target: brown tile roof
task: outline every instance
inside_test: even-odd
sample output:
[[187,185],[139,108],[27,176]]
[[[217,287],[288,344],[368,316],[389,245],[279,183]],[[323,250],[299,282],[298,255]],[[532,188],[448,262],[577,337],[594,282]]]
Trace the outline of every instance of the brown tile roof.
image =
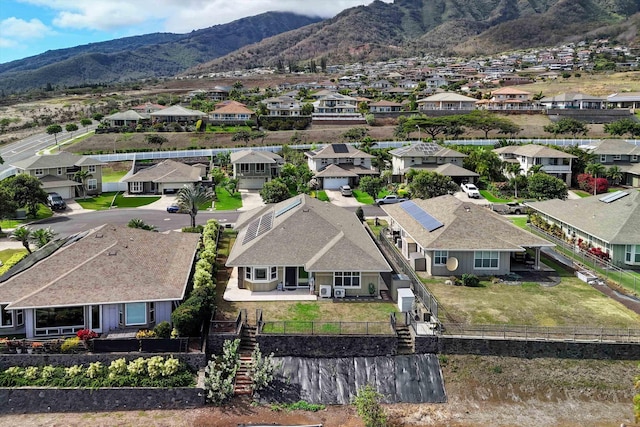
[[9,309],[71,306],[114,303],[181,300],[184,294],[199,240],[199,234],[172,232],[167,234],[106,224],[91,231],[84,237],[63,247],[31,267],[0,284],[0,303],[10,304]]

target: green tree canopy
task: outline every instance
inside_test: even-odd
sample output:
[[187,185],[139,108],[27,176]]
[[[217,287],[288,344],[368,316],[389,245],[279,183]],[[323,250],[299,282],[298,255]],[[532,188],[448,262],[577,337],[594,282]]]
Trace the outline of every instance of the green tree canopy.
[[614,136],[622,136],[628,133],[630,137],[635,137],[640,135],[640,123],[634,120],[628,118],[624,118],[604,125],[604,131]]
[[499,131],[500,133],[511,134],[519,133],[519,127],[512,122],[512,121],[485,110],[473,110],[471,113],[461,116],[462,124],[467,127],[484,132],[485,138],[488,138],[489,131]]
[[56,124],[51,124],[53,125],[49,125],[46,129],[47,134],[52,135],[54,135],[54,137],[56,145],[58,144],[57,138],[57,134],[62,132],[62,128],[60,125]]
[[557,199],[565,200],[568,195],[568,189],[564,181],[547,174],[543,172],[539,172],[529,177],[528,180],[527,189],[529,196],[538,200]]
[[426,199],[436,197],[454,192],[458,190],[458,186],[448,177],[435,172],[423,170],[416,173],[413,177],[409,185],[409,189],[412,197]]
[[23,246],[27,250],[30,255],[32,252],[30,248],[30,244],[32,240],[32,232],[30,228],[26,226],[21,226],[16,228],[13,232],[10,237],[15,240],[21,242]]
[[360,179],[358,186],[359,189],[369,195],[374,199],[378,198],[378,193],[385,188],[385,183],[382,177],[365,176]]
[[79,129],[77,125],[74,123],[70,123],[65,126],[65,130],[71,134],[72,137],[73,133]]
[[363,139],[368,134],[368,130],[365,128],[361,127],[357,127],[355,128],[351,128],[346,131],[342,134],[343,138],[350,141],[358,141]]
[[42,183],[37,177],[25,174],[18,174],[2,181],[1,185],[6,188],[14,201],[20,207],[27,207],[27,212],[30,217],[35,218],[38,210],[39,204],[45,204],[47,200],[47,193],[42,187]]
[[279,178],[276,178],[264,184],[262,189],[260,191],[260,195],[262,198],[264,203],[277,203],[287,199],[291,197],[289,190],[286,184]]
[[556,122],[549,125],[544,126],[543,130],[546,132],[551,133],[555,135],[562,134],[571,134],[573,138],[580,134],[586,136],[589,130],[587,126],[584,122],[568,117],[564,117]]
[[164,136],[156,134],[146,134],[145,138],[148,144],[150,144],[157,145],[159,150],[160,150],[162,145],[167,142],[168,142],[168,138]]
[[289,163],[285,163],[281,170],[279,178],[287,187],[290,193],[304,193],[308,192],[308,188],[309,182],[313,176],[313,174],[306,163],[295,164]]

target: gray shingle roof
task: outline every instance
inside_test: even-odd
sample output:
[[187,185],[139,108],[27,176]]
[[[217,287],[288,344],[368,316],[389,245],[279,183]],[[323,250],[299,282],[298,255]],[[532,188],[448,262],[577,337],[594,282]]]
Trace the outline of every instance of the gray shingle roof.
[[150,113],[150,117],[165,117],[169,116],[190,117],[205,117],[208,115],[202,111],[189,109],[183,107],[179,105],[174,105],[165,109],[157,111]]
[[333,178],[354,177],[358,177],[357,173],[344,169],[339,166],[334,164],[330,164],[325,168],[321,171],[315,174],[316,177],[325,178]]
[[239,163],[267,163],[271,164],[280,162],[282,161],[282,157],[275,153],[268,151],[244,150],[231,153],[230,160],[232,164]]
[[426,229],[402,208],[403,203],[392,205],[381,206],[419,245],[428,250],[448,250],[467,251],[482,250],[505,251],[521,251],[526,247],[533,247],[554,246],[553,244],[519,228],[498,214],[484,207],[471,203],[465,203],[450,195],[446,195],[430,199],[412,199],[413,202],[444,225],[431,232]]
[[640,146],[636,146],[635,144],[619,139],[607,139],[598,141],[586,146],[582,146],[580,147],[596,155],[640,155]]
[[75,242],[63,247],[31,267],[0,284],[0,303],[10,303],[9,309],[70,306],[111,303],[182,300],[199,240],[198,234],[171,232],[167,234],[105,224]]
[[[353,212],[305,195],[300,195],[277,204],[259,208],[242,214],[236,223],[239,233],[227,261],[227,266],[304,266],[306,270],[311,272],[330,271],[357,271],[370,272],[391,271],[390,267],[363,226]],[[271,228],[246,241],[245,237],[250,230],[252,222],[266,215],[273,215]],[[290,209],[278,216],[275,215],[289,207]]]
[[400,147],[390,151],[390,155],[398,157],[422,157],[429,156],[462,158],[467,157],[466,155],[451,149],[443,147],[433,142],[422,142],[420,143],[416,143],[406,146]]
[[553,158],[567,158],[572,159],[577,157],[574,155],[542,145],[534,144],[527,144],[523,145],[507,146],[494,149],[493,151],[499,154],[506,153],[514,153],[512,154],[528,157]]
[[599,200],[603,195],[592,196],[576,200],[551,200],[527,203],[533,209],[572,226],[584,232],[611,244],[640,244],[640,192],[634,189],[628,190],[629,195],[611,203],[605,203]]
[[426,170],[438,173],[445,176],[454,177],[479,177],[479,174],[456,165],[449,163],[438,165],[430,164],[414,165],[403,169],[402,172],[405,173],[411,169],[420,170]]
[[[360,150],[349,144],[330,144],[320,149],[315,151],[310,151],[304,154],[313,159],[330,158],[372,158],[376,156],[371,155]],[[345,152],[336,151],[336,146],[346,146]]]
[[199,168],[168,159],[151,167],[141,170],[135,174],[121,181],[126,182],[153,182],[160,183],[183,182],[197,182],[201,180]]
[[10,164],[19,169],[24,170],[43,169],[50,168],[95,165],[104,165],[105,163],[90,157],[77,155],[63,151],[54,154],[35,156]]

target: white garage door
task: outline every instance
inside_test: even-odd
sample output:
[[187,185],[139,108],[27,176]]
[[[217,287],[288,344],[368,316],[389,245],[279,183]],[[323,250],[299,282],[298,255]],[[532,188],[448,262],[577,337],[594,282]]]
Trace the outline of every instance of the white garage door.
[[44,190],[48,193],[52,193],[53,192],[57,193],[64,199],[70,199],[75,197],[75,194],[72,193],[72,187],[54,187],[52,188],[48,188]]
[[265,178],[241,178],[239,181],[238,188],[243,189],[253,190],[257,190],[262,189],[263,186],[265,182]]
[[323,189],[328,190],[336,190],[340,188],[340,187],[344,185],[348,185],[350,179],[346,178],[331,178],[327,177],[323,179]]

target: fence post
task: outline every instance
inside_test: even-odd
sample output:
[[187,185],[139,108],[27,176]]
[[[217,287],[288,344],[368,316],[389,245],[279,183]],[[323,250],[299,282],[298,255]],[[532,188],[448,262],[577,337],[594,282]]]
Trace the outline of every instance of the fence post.
[[369,322],[366,322],[366,335],[369,335]]

